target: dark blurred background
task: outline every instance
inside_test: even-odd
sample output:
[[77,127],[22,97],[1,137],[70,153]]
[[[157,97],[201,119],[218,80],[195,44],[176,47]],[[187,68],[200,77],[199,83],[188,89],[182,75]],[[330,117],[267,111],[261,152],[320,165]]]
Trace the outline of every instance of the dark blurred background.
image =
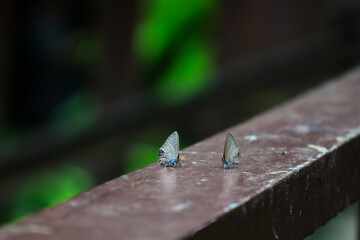
[[0,225],[17,219],[39,209],[53,205],[89,188],[155,161],[158,149],[172,131],[179,130],[182,148],[200,140],[282,102],[356,65],[360,54],[360,4],[357,0],[335,1],[301,1],[173,0],[104,1],[96,0],[35,0],[23,1],[1,0],[0,8]]

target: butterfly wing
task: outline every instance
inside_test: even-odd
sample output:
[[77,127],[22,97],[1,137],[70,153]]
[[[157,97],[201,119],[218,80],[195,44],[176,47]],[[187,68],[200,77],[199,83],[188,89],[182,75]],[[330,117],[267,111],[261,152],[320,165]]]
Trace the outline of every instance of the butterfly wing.
[[169,136],[165,142],[161,147],[159,151],[158,160],[161,164],[166,164],[167,161],[173,160],[177,158],[179,154],[179,136],[177,132],[178,131],[175,131]]
[[233,136],[229,133],[228,133],[226,137],[224,150],[224,154],[225,160],[227,160],[235,164],[238,164],[240,161],[241,154],[240,149],[236,142],[236,141]]

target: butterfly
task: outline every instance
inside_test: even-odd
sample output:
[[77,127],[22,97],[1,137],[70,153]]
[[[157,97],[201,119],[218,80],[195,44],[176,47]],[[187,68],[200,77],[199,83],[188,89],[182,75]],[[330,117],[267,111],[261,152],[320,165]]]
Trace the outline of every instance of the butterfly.
[[240,161],[241,154],[240,149],[236,142],[236,141],[233,136],[229,133],[228,133],[226,137],[222,162],[224,168],[226,167],[231,168],[232,165],[237,165]]
[[158,157],[158,161],[161,165],[165,165],[166,168],[168,166],[175,167],[178,165],[181,166],[180,162],[179,151],[179,136],[177,131],[175,131],[169,136],[165,142],[161,147],[159,150]]

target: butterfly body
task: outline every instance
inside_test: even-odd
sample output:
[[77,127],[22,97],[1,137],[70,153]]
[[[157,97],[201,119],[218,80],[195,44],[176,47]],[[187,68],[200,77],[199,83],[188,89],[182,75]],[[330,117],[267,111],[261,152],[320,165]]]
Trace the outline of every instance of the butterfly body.
[[179,151],[179,137],[177,132],[175,131],[169,136],[165,142],[161,147],[159,150],[158,159],[158,163],[159,161],[160,165],[165,165],[165,167],[172,167],[181,166],[180,162]]
[[233,136],[229,133],[226,137],[224,149],[223,157],[221,161],[224,168],[230,168],[235,165],[238,165],[240,161],[241,154],[240,149],[236,142],[236,141]]
[[233,165],[237,164],[229,160],[226,160],[223,156],[222,161],[223,166],[225,169],[225,166],[231,167],[229,166]]
[[177,165],[181,166],[180,162],[180,158],[178,157],[175,159],[166,161],[165,163],[165,167],[176,167]]

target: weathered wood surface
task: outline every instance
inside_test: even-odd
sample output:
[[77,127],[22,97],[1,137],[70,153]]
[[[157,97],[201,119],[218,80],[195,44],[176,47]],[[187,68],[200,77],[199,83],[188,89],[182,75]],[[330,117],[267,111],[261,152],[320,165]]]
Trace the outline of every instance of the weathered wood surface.
[[[345,207],[360,198],[360,70],[358,69],[325,84],[306,94],[237,126],[228,129],[183,150],[181,154],[182,168],[161,168],[157,162],[103,184],[55,207],[39,212],[18,224],[6,227],[0,231],[0,239],[150,239],[177,239],[185,238],[214,239],[301,239],[334,216]],[[225,136],[229,131],[236,138],[242,150],[243,156],[238,167],[234,169],[221,169],[221,160]],[[237,108],[234,102],[234,111],[242,111]]]

